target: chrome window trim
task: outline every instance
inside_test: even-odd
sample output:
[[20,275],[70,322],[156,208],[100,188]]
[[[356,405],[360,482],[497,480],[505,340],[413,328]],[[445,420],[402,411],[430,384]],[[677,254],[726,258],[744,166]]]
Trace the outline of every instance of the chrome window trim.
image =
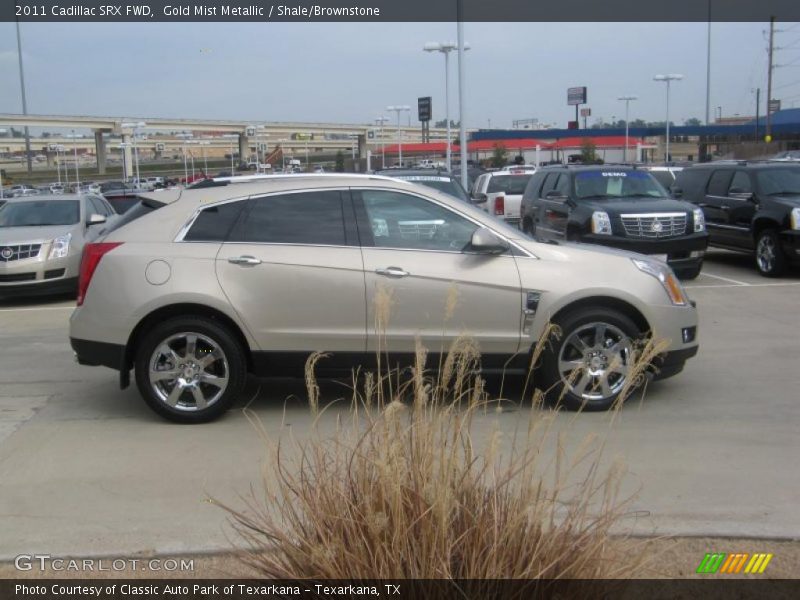
[[[252,199],[320,191],[360,191],[364,190],[379,191],[391,191],[411,195],[430,202],[450,211],[480,227],[488,229],[523,255],[517,258],[530,258],[539,259],[535,255],[489,225],[459,211],[437,199],[419,193],[416,189],[412,190],[403,188],[360,186],[335,186],[320,188],[276,191],[258,194],[252,194],[230,198],[208,203],[197,207],[172,241],[178,243],[206,243],[260,245],[328,247],[359,248],[368,248],[368,246],[309,244],[262,242],[220,242],[186,241],[184,237],[202,211],[209,208],[240,201],[246,201]],[[420,249],[380,247],[382,249],[393,250],[433,252],[456,254],[464,254],[460,251],[428,250]],[[393,182],[398,180],[386,178]]]

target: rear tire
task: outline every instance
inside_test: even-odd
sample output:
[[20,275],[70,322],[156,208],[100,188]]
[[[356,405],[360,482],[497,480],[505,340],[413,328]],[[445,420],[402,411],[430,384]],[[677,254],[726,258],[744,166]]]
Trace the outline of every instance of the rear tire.
[[158,324],[145,334],[135,352],[135,379],[141,395],[150,408],[163,417],[177,423],[200,423],[214,420],[228,410],[240,394],[246,381],[247,368],[244,352],[240,343],[227,327],[214,320],[203,317],[177,317]]
[[535,228],[531,219],[527,218],[522,220],[521,228],[522,232],[530,237],[533,237],[535,233]]
[[766,277],[777,277],[784,273],[786,266],[786,258],[780,246],[780,241],[777,232],[772,229],[765,229],[758,233],[755,246],[755,258],[756,266],[760,274]]
[[551,404],[564,407],[570,410],[603,411],[614,406],[620,394],[626,386],[635,360],[634,346],[642,337],[642,333],[631,319],[620,311],[602,307],[589,307],[573,311],[559,318],[556,323],[561,329],[561,339],[554,340],[543,356],[541,374],[548,391],[547,397]]

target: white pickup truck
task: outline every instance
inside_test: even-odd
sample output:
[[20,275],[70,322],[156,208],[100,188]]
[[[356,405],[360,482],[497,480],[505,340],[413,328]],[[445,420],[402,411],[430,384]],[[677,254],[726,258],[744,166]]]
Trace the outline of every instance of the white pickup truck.
[[515,225],[520,222],[520,209],[522,197],[526,187],[531,177],[535,172],[534,168],[525,167],[517,168],[511,168],[486,173],[478,177],[474,185],[472,195],[472,202],[485,211]]

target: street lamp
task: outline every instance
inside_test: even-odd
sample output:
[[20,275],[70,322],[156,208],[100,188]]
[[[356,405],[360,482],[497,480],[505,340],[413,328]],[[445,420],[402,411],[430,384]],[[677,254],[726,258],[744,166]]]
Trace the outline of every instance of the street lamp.
[[388,111],[397,113],[397,138],[398,144],[399,164],[402,168],[402,154],[401,127],[401,113],[410,111],[410,107],[406,105],[399,105],[395,106],[389,106],[385,109]]
[[[0,199],[3,199],[4,197],[3,185],[2,180],[2,167],[0,167]],[[0,129],[0,135],[5,135],[8,131],[5,129]],[[59,175],[60,177],[60,173],[59,171]]]
[[670,149],[670,141],[669,130],[670,126],[669,117],[669,103],[670,81],[679,81],[683,79],[683,74],[672,74],[662,75],[660,74],[653,77],[654,81],[662,82],[666,82],[666,134],[665,157],[665,162],[669,162],[670,158],[669,147]]
[[182,139],[182,151],[184,162],[184,167],[185,175],[184,182],[188,182],[188,164],[186,150],[186,146],[187,140],[193,138],[193,134],[189,132],[177,133],[176,136],[177,138]]
[[71,135],[64,136],[68,138],[73,139],[73,145],[75,166],[76,182],[76,192],[78,192],[80,184],[79,177],[78,152],[77,154],[77,138],[82,137],[76,134],[74,129],[71,129]]
[[389,118],[381,115],[374,120],[379,127],[379,135],[381,142],[382,168],[385,169],[385,142],[383,138],[383,128],[386,122],[389,121]]
[[624,162],[628,162],[629,146],[629,105],[630,101],[635,101],[639,97],[631,95],[624,96],[618,97],[619,101],[625,101],[625,143]]
[[135,163],[135,167],[137,186],[138,188],[140,185],[140,177],[139,166],[138,147],[136,142],[139,133],[139,129],[145,127],[146,123],[142,121],[137,122],[125,122],[121,124],[121,128],[133,129],[133,146]]
[[205,149],[205,147],[211,144],[211,142],[207,140],[196,140],[191,143],[202,146],[201,150],[204,163],[204,176],[208,177],[207,159]]
[[[451,169],[451,138],[449,110],[449,53],[459,48],[455,42],[429,42],[424,45],[423,50],[427,52],[439,52],[443,54],[445,59],[445,106],[447,134],[446,157],[446,167],[449,172]],[[469,50],[469,44],[464,44],[464,50]]]

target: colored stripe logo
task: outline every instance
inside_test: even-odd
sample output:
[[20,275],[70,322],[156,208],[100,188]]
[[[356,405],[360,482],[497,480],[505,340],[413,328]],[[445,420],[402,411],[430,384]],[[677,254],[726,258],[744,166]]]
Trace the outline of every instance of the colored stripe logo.
[[696,573],[703,574],[737,574],[741,573],[750,574],[762,574],[773,557],[772,553],[758,553],[754,554],[744,553],[735,553],[731,554],[721,553],[707,553],[697,569]]

